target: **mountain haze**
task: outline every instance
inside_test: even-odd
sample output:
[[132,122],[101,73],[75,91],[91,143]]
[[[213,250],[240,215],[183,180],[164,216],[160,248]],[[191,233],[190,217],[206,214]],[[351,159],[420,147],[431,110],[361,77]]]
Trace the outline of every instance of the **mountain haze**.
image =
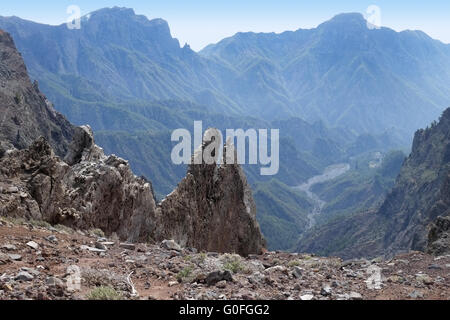
[[[148,20],[145,16],[135,15],[133,9],[115,8],[97,10],[83,18],[80,30],[69,30],[65,25],[51,26],[34,23],[14,17],[0,19],[0,27],[11,33],[23,55],[32,76],[40,81],[43,90],[61,111],[73,121],[85,120],[79,115],[91,108],[112,108],[111,103],[130,103],[137,100],[190,100],[215,111],[258,116],[264,119],[284,119],[297,116],[309,121],[323,120],[329,126],[345,126],[358,132],[380,133],[395,128],[407,142],[415,129],[433,121],[450,102],[450,46],[432,39],[420,31],[407,31],[398,33],[387,28],[369,30],[362,15],[354,13],[339,15],[315,28],[281,33],[240,33],[207,47],[198,54],[186,46],[180,47],[178,40],[172,38],[167,22],[161,19]],[[101,129],[94,122],[93,129]]]

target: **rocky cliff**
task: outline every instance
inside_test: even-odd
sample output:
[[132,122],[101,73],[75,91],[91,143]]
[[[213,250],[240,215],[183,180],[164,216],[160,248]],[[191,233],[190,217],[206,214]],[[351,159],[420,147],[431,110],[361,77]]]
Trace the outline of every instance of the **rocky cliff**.
[[64,156],[68,149],[68,146],[72,136],[74,128],[60,113],[56,112],[52,105],[39,90],[37,82],[33,83],[29,79],[25,65],[19,52],[17,51],[13,41],[9,34],[1,30],[0,31],[0,140],[3,146],[0,143],[0,154],[4,150],[12,146],[19,148],[24,148],[29,146],[37,137],[42,136],[47,140],[58,155]]
[[450,109],[446,109],[442,115],[439,122],[435,122],[427,129],[418,130],[415,135],[411,154],[406,160],[397,179],[396,184],[377,214],[388,219],[389,225],[383,240],[383,248],[392,253],[405,250],[426,250],[428,243],[428,235],[431,225],[440,216],[448,216],[450,212]]
[[55,112],[35,85],[31,85],[23,62],[9,35],[0,32],[1,69],[0,80],[2,85],[0,93],[4,98],[1,104],[3,121],[0,127],[0,141],[4,146],[0,156],[0,216],[18,217],[46,221],[52,224],[60,224],[79,229],[101,228],[107,235],[115,234],[121,239],[134,242],[173,238],[182,244],[202,250],[239,253],[244,255],[261,252],[264,244],[255,216],[255,204],[244,174],[239,165],[219,166],[213,165],[191,165],[186,177],[174,192],[157,207],[150,182],[133,174],[127,161],[113,155],[107,157],[95,143],[90,126],[74,127],[61,115]]
[[[212,251],[227,252],[234,252],[244,255],[251,253],[261,253],[266,244],[262,236],[256,218],[256,207],[252,196],[252,192],[242,169],[236,160],[236,152],[232,144],[226,143],[223,148],[224,160],[227,154],[227,150],[231,150],[230,154],[234,154],[235,159],[234,164],[228,164],[224,161],[219,165],[215,162],[211,164],[190,164],[186,177],[178,184],[177,188],[160,203],[157,211],[161,216],[162,238],[172,238],[185,245]],[[212,141],[207,138],[208,130],[205,134],[203,145],[196,151],[196,155],[201,155],[203,151]]]

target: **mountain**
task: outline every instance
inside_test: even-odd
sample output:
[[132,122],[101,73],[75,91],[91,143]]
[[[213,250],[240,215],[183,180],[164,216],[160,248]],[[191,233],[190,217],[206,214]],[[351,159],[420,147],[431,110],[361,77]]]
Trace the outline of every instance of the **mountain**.
[[69,144],[72,138],[74,127],[58,112],[54,109],[52,105],[47,99],[39,90],[37,82],[33,83],[29,79],[26,68],[21,56],[17,51],[11,36],[0,29],[0,76],[1,80],[0,91],[0,108],[1,112],[0,119],[0,140],[5,146],[0,145],[0,152],[3,152],[11,146],[18,148],[24,148],[29,146],[39,136],[44,136],[59,155],[64,156],[68,150]]
[[396,179],[395,184],[380,206],[363,211],[355,211],[341,219],[337,219],[303,236],[298,245],[298,251],[310,251],[330,255],[339,255],[347,258],[354,257],[386,255],[391,256],[396,253],[410,250],[429,251],[441,254],[450,250],[445,239],[448,234],[448,217],[450,213],[449,187],[450,183],[450,109],[446,109],[438,122],[433,122],[431,126],[425,129],[418,130],[415,135],[411,153],[404,162]]
[[[295,116],[311,122],[321,120],[331,127],[346,127],[360,133],[381,133],[392,129],[408,142],[414,130],[434,120],[450,101],[450,46],[432,39],[420,31],[396,32],[387,28],[369,30],[361,14],[341,14],[313,29],[274,33],[239,33],[197,53],[186,46],[180,47],[179,42],[171,36],[167,22],[160,19],[149,20],[143,16],[135,15],[132,9],[114,7],[98,10],[82,18],[80,30],[68,30],[66,25],[52,26],[38,24],[15,17],[0,17],[0,27],[13,34],[32,76],[40,81],[42,89],[62,112],[77,124],[85,123],[92,109],[111,118],[118,108],[124,121],[135,116],[123,111],[129,105],[158,100],[190,100],[215,112],[255,116],[265,120],[286,119]],[[93,120],[92,127],[96,130],[110,129]]]
[[279,33],[239,33],[207,47],[199,53],[203,56],[221,63],[235,71],[236,81],[227,88],[228,95],[236,101],[243,101],[251,112],[260,112],[264,117],[297,115],[308,121],[323,120],[327,125],[348,127],[359,132],[380,132],[387,129],[396,128],[405,137],[435,119],[450,102],[450,46],[432,39],[421,31],[407,31],[398,33],[388,28],[370,29],[361,14],[351,13],[339,15],[313,29]]

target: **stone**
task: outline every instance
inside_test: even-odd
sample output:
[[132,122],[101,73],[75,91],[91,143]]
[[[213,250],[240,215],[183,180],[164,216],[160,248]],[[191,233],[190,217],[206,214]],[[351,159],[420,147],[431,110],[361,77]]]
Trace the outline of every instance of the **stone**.
[[57,237],[54,235],[50,235],[44,239],[46,239],[46,240],[53,243],[57,243],[58,241]]
[[100,249],[106,251],[107,249],[107,248],[102,242],[98,242],[98,240],[95,244],[95,248]]
[[90,247],[86,245],[82,245],[81,247],[80,245],[80,249],[85,250],[92,252],[101,253],[106,251],[104,250],[92,247]]
[[170,281],[168,284],[169,288],[170,287],[174,286],[178,284],[178,281]]
[[0,252],[0,265],[5,264],[9,262],[10,262],[11,259],[10,259],[9,255],[5,254]]
[[350,292],[350,294],[348,296],[349,300],[362,300],[363,298],[361,294],[357,292]]
[[224,280],[217,282],[216,285],[217,288],[221,288],[222,289],[226,287],[227,283],[227,281],[225,280]]
[[300,279],[302,275],[304,270],[301,268],[297,266],[294,266],[292,273],[294,277],[297,277],[295,278]]
[[428,269],[433,270],[442,270],[442,267],[440,265],[436,264],[432,264],[428,266]]
[[131,250],[135,250],[136,246],[135,244],[131,243],[120,243],[120,245],[119,246],[124,249]]
[[6,245],[2,245],[1,249],[3,249],[7,251],[16,251],[17,249],[18,248],[14,245],[10,244],[4,244]]
[[416,280],[419,282],[421,282],[426,285],[432,285],[434,282],[432,278],[426,274],[416,274]]
[[23,267],[19,270],[22,271],[23,271],[33,275],[33,276],[37,276],[41,273],[39,271],[32,268],[24,267]]
[[275,266],[268,268],[264,270],[264,273],[269,274],[271,274],[275,272],[279,272],[283,273],[286,272],[286,268],[283,266],[278,265],[276,266]]
[[33,241],[29,241],[26,245],[29,247],[34,249],[37,250],[39,249],[39,245],[35,242]]
[[208,274],[205,279],[205,283],[209,286],[210,286],[214,285],[223,280],[232,282],[233,280],[231,272],[227,270],[223,271],[215,271]]
[[421,291],[415,290],[411,292],[408,296],[413,299],[419,299],[423,298],[423,293]]
[[32,281],[34,278],[34,276],[29,273],[25,271],[21,271],[16,275],[15,280],[20,281]]
[[330,286],[326,285],[321,288],[320,294],[323,296],[330,296],[332,292],[332,288]]
[[170,250],[180,251],[182,250],[181,246],[177,244],[174,240],[163,240],[161,243],[161,247],[165,249]]
[[22,256],[18,254],[9,254],[9,257],[11,260],[18,261],[22,260]]
[[308,301],[313,299],[314,297],[314,295],[310,294],[305,294],[300,296],[300,300]]

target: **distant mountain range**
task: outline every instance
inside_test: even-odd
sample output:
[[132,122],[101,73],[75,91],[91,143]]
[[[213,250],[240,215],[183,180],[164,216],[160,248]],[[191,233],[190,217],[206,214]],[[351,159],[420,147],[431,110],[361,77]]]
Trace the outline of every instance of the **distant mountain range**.
[[[387,28],[369,30],[362,15],[355,13],[339,15],[313,29],[280,33],[240,33],[207,47],[198,54],[186,46],[180,47],[178,40],[172,38],[167,22],[161,19],[148,20],[145,16],[135,15],[133,9],[115,8],[97,10],[83,18],[80,30],[69,30],[66,25],[52,26],[34,23],[16,17],[0,18],[0,27],[12,34],[33,78],[39,79],[42,89],[62,112],[75,122],[85,121],[87,110],[112,107],[110,103],[129,103],[136,100],[147,101],[175,99],[193,101],[213,111],[256,116],[265,120],[284,119],[294,116],[310,121],[323,120],[327,126],[344,126],[360,133],[380,133],[394,128],[407,140],[416,129],[437,118],[444,108],[450,105],[450,46],[432,39],[421,31],[407,31],[398,33]],[[93,123],[94,129],[104,129],[97,123]]]

